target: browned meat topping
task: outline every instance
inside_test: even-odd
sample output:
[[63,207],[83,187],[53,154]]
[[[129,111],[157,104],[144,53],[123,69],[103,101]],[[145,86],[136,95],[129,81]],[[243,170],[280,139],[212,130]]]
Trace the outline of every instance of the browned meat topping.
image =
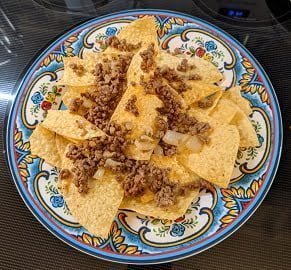
[[88,120],[94,124],[101,129],[104,129],[113,113],[121,98],[125,90],[127,81],[126,80],[126,74],[127,70],[133,56],[127,55],[120,55],[115,59],[109,60],[102,63],[98,63],[95,70],[96,82],[98,91],[88,93],[84,93],[81,95],[87,98],[96,104],[90,108],[84,116]]
[[60,172],[60,179],[65,179],[69,177],[70,175],[70,171],[67,169],[62,169]]
[[181,54],[182,54],[182,52],[180,48],[175,48],[173,52],[171,54],[174,56]]
[[167,156],[172,156],[176,154],[177,152],[177,147],[173,145],[168,144],[161,140],[159,143],[160,146],[162,147],[164,155]]
[[196,74],[193,74],[189,75],[188,79],[191,80],[201,80],[202,79],[200,75]]
[[136,86],[138,84],[136,82],[132,81],[129,83],[133,86]]
[[85,69],[83,65],[80,65],[73,63],[69,65],[70,69],[71,67],[72,69],[77,76],[83,76],[85,72]]
[[155,195],[155,201],[156,201],[158,206],[163,207],[165,207],[173,205],[175,202],[176,197],[175,194],[173,187],[168,185],[164,185]]
[[138,44],[133,44],[127,43],[125,39],[123,39],[119,40],[116,36],[110,36],[105,42],[105,46],[108,47],[112,47],[120,51],[125,51],[130,52],[134,50],[139,49],[141,46],[141,42],[137,43]]
[[157,139],[161,139],[165,134],[168,128],[168,124],[166,120],[166,119],[162,118],[164,117],[159,116],[156,118],[156,122],[155,124],[156,130],[157,130],[155,135]]
[[154,45],[153,43],[149,45],[147,49],[139,53],[142,59],[141,66],[142,71],[146,72],[147,74],[154,66],[154,56],[155,52],[154,49]]
[[131,113],[137,117],[139,114],[138,109],[136,105],[137,98],[136,95],[132,95],[130,99],[127,102],[125,107],[125,111],[131,112]]
[[161,66],[163,67],[159,67],[156,69],[156,73],[160,76],[164,78],[170,82],[178,82],[182,81],[182,79],[180,75],[175,71],[176,70],[165,65]]
[[213,99],[211,97],[207,97],[199,101],[198,102],[198,107],[203,108],[203,109],[211,107],[213,104]]
[[186,72],[189,67],[188,60],[186,59],[182,59],[181,63],[177,66],[177,70],[181,72]]
[[72,100],[69,105],[68,108],[70,111],[71,112],[75,113],[76,112],[79,110],[83,103],[83,100],[80,98],[76,98]]
[[206,189],[210,190],[212,188],[212,184],[205,180],[201,178],[199,181],[183,185],[179,186],[178,194],[182,196],[184,196],[191,190],[198,189],[196,188],[202,189]]

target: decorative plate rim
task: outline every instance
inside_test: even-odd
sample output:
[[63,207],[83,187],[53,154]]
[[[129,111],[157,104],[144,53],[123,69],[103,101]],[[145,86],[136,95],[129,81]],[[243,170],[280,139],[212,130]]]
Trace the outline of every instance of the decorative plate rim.
[[[13,99],[8,106],[7,110],[9,113],[5,120],[5,129],[6,136],[4,142],[7,155],[6,156],[8,166],[14,182],[20,195],[28,208],[41,224],[51,233],[62,241],[80,251],[98,258],[114,262],[129,264],[150,264],[163,263],[185,258],[199,253],[210,248],[224,240],[240,228],[253,214],[262,202],[269,190],[276,174],[280,160],[282,148],[283,136],[283,132],[281,112],[275,91],[266,73],[260,64],[250,52],[242,44],[225,31],[214,25],[197,17],[179,12],[159,9],[137,9],[135,10],[126,10],[105,15],[87,20],[79,24],[75,25],[49,43],[34,56],[22,73],[20,81],[15,87],[13,94]],[[271,154],[272,157],[269,162],[267,170],[267,174],[264,182],[255,198],[251,201],[250,206],[239,215],[230,225],[216,233],[200,241],[185,247],[175,249],[171,251],[163,252],[155,254],[137,255],[130,255],[118,254],[100,249],[93,248],[88,245],[79,242],[45,216],[39,208],[31,199],[31,195],[24,192],[23,186],[19,185],[18,176],[18,172],[15,166],[15,157],[13,147],[13,133],[15,125],[15,117],[18,110],[14,110],[18,104],[23,94],[23,87],[29,82],[31,73],[43,57],[61,42],[65,38],[88,27],[92,24],[130,15],[164,15],[168,16],[179,17],[189,21],[198,23],[231,43],[231,47],[237,48],[251,60],[255,68],[261,72],[263,82],[267,87],[271,100],[270,105],[273,115],[274,131],[273,129],[272,138],[275,142]]]

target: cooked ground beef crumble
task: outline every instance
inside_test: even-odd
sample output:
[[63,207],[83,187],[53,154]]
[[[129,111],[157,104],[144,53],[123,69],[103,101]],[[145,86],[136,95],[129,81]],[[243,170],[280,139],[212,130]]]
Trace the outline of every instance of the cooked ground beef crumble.
[[121,39],[121,41],[118,37],[114,36],[112,36],[107,39],[106,39],[105,43],[105,47],[112,47],[120,51],[123,51],[130,52],[134,50],[139,49],[141,46],[141,42],[137,43],[138,44],[133,44],[127,43],[125,39]]
[[133,115],[138,116],[139,114],[138,109],[136,105],[137,98],[136,95],[132,95],[128,100],[125,107],[125,111],[131,112]]

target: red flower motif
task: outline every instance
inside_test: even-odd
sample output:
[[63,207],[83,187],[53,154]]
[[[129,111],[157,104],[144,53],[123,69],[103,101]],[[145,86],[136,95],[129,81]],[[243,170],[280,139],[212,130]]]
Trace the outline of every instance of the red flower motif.
[[206,52],[204,48],[200,47],[198,47],[195,52],[198,57],[203,57],[203,56],[205,53]]
[[48,110],[51,109],[52,105],[51,102],[45,101],[44,100],[41,104],[41,108],[44,110]]
[[178,218],[175,220],[173,221],[176,222],[180,222],[184,220],[185,219],[185,215],[183,215],[183,216]]

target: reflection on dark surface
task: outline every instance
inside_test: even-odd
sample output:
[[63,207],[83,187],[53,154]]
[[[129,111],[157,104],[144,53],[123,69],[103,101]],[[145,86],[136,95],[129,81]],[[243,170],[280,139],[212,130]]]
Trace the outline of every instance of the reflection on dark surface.
[[[90,18],[134,7],[139,8],[155,8],[175,10],[196,16],[215,24],[231,34],[246,46],[262,65],[271,79],[278,97],[282,112],[284,128],[284,143],[281,162],[278,172],[271,189],[264,202],[254,215],[239,231],[219,245],[194,257],[170,264],[155,267],[158,269],[290,269],[290,230],[291,226],[290,203],[291,194],[290,187],[291,159],[291,128],[291,117],[290,79],[291,75],[291,52],[290,21],[283,16],[277,20],[257,23],[239,18],[222,19],[200,5],[197,0],[171,1],[153,1],[147,0],[141,1],[125,0],[99,1],[81,1],[0,0],[0,125],[2,130],[4,118],[7,114],[6,109],[8,101],[14,98],[11,94],[16,85],[21,79],[23,72],[39,51],[58,36],[73,26]],[[12,182],[3,158],[1,158],[0,169],[1,240],[0,251],[0,269],[127,269],[127,266],[121,266],[89,257],[69,247],[50,235],[35,219],[25,207]],[[69,8],[49,6],[43,2],[58,2],[76,4]],[[0,145],[2,151],[4,138],[2,133]],[[78,2],[87,5],[83,8],[77,7]],[[275,14],[274,9],[269,9],[268,14]],[[256,11],[252,8],[248,17]],[[250,9],[242,6],[235,9]],[[131,267],[130,269],[145,269],[143,268]],[[214,1],[222,4],[226,1]],[[89,2],[95,6],[87,6]],[[218,9],[226,6],[220,5]],[[229,1],[233,3],[238,1]]]

